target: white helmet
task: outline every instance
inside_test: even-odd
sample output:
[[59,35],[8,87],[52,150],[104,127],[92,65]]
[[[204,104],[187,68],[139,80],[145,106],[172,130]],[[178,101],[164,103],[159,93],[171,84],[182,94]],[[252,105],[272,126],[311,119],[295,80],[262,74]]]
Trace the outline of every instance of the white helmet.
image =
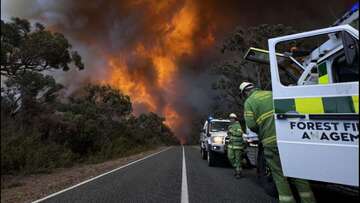
[[243,93],[244,90],[250,87],[254,87],[254,84],[249,82],[242,82],[239,87],[241,93]]
[[229,116],[229,118],[237,118],[236,114],[235,113],[231,113]]

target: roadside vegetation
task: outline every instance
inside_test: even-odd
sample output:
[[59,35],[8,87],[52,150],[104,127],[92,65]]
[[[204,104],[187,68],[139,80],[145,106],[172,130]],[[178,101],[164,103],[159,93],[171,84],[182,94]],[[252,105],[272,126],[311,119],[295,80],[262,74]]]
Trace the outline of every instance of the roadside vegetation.
[[[225,37],[219,49],[222,55],[221,60],[218,62],[212,65],[211,71],[215,79],[212,84],[212,88],[215,93],[209,112],[204,115],[199,114],[194,116],[191,127],[190,140],[192,144],[199,144],[199,131],[203,126],[206,119],[210,116],[217,118],[228,118],[230,113],[236,113],[243,128],[245,131],[245,125],[243,117],[243,110],[244,98],[240,96],[239,85],[244,81],[248,81],[254,83],[259,88],[266,90],[271,90],[270,66],[265,64],[260,64],[252,62],[246,61],[244,57],[250,47],[253,47],[268,50],[268,39],[274,37],[292,34],[297,32],[294,28],[281,24],[273,25],[264,24],[247,28],[237,27]],[[287,78],[284,71],[280,70],[283,78]]]
[[75,51],[63,35],[46,30],[44,26],[38,23],[32,26],[27,20],[15,18],[8,22],[1,21],[1,175],[10,174],[14,175],[47,172],[59,167],[69,167],[75,164],[99,162],[128,155],[158,146],[178,144],[178,142],[169,128],[164,123],[165,119],[154,113],[142,114],[137,117],[133,115],[131,99],[119,90],[108,85],[88,84],[83,86],[69,96],[64,96],[63,92],[65,87],[43,71],[56,70],[68,71],[71,67],[81,70],[85,68],[80,55]]
[[[224,39],[222,46],[220,50],[223,55],[223,60],[216,64],[213,64],[212,70],[213,74],[217,76],[217,80],[213,82],[212,87],[217,95],[214,99],[212,110],[212,115],[218,117],[227,118],[230,113],[234,112],[239,115],[240,120],[243,124],[243,110],[244,98],[241,97],[239,89],[239,85],[244,81],[252,82],[259,88],[266,90],[271,90],[271,86],[270,65],[262,64],[246,61],[244,57],[250,47],[253,47],[268,50],[268,39],[271,38],[296,33],[296,30],[292,27],[281,24],[273,25],[263,24],[257,26],[246,28],[238,27]],[[286,78],[284,71],[281,71],[282,77]]]

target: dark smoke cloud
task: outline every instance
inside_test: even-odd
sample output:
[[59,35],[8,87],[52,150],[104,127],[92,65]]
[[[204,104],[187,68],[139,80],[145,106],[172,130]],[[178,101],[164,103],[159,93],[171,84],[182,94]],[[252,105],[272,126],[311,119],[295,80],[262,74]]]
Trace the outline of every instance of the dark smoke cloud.
[[[197,26],[192,41],[196,45],[193,54],[180,56],[176,62],[179,68],[179,74],[172,83],[176,86],[176,92],[166,93],[155,83],[156,77],[154,66],[147,56],[135,56],[132,52],[140,42],[147,48],[163,43],[158,38],[166,32],[164,24],[169,23],[174,16],[185,4],[185,0],[161,0],[157,1],[149,0],[75,0],[9,0],[1,2],[3,11],[7,16],[16,16],[28,18],[45,23],[52,29],[64,33],[71,41],[84,57],[87,68],[84,72],[71,74],[56,73],[62,82],[66,83],[71,91],[89,79],[97,81],[105,78],[108,72],[105,55],[119,56],[127,58],[127,66],[131,69],[129,77],[134,81],[144,81],[150,94],[155,95],[155,99],[161,113],[163,106],[169,103],[184,117],[191,117],[195,112],[206,114],[211,101],[211,85],[212,77],[208,71],[212,63],[219,60],[220,56],[216,47],[226,35],[239,25],[243,27],[254,26],[260,24],[285,24],[290,25],[300,30],[306,30],[328,26],[356,1],[350,0],[328,0],[324,1],[304,0],[282,0],[272,1],[254,0],[250,1],[230,0],[193,0],[196,7]],[[212,33],[216,42],[210,47],[201,46],[201,41],[208,37],[208,33]],[[183,135],[188,133],[190,124],[185,122],[183,130],[176,132]],[[146,106],[139,106],[140,111],[146,111]]]

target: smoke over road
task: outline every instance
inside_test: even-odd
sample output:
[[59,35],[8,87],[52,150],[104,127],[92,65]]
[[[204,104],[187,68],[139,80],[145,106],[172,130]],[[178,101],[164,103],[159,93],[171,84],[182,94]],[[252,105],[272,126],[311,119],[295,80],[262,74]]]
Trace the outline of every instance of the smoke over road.
[[282,23],[306,29],[329,25],[346,9],[355,1],[349,0],[344,0],[340,2],[335,0],[323,1],[265,1],[255,0],[251,1],[183,0],[129,0],[125,1],[113,0],[102,1],[70,0],[36,0],[30,1],[8,0],[2,2],[2,15],[23,17],[44,23],[51,29],[64,33],[84,57],[86,68],[85,72],[69,74],[64,74],[61,80],[73,89],[77,87],[86,80],[108,84],[118,88],[130,96],[134,104],[134,110],[136,114],[149,111],[158,113],[166,118],[166,122],[175,132],[177,136],[182,142],[186,142],[186,135],[189,129],[191,117],[198,113],[206,113],[211,97],[210,91],[211,77],[208,72],[210,65],[219,58],[217,47],[224,36],[238,25],[246,27],[266,23]]

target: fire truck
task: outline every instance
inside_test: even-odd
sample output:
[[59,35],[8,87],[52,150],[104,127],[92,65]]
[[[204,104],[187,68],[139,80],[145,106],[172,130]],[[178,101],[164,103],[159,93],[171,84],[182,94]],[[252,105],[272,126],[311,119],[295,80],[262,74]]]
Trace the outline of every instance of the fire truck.
[[358,29],[359,3],[356,3],[347,13],[330,27],[268,39],[268,50],[251,47],[246,54],[245,59],[254,62],[270,65],[271,81],[273,95],[277,140],[284,176],[310,180],[325,183],[329,183],[358,188],[359,184],[359,71],[359,33]]

